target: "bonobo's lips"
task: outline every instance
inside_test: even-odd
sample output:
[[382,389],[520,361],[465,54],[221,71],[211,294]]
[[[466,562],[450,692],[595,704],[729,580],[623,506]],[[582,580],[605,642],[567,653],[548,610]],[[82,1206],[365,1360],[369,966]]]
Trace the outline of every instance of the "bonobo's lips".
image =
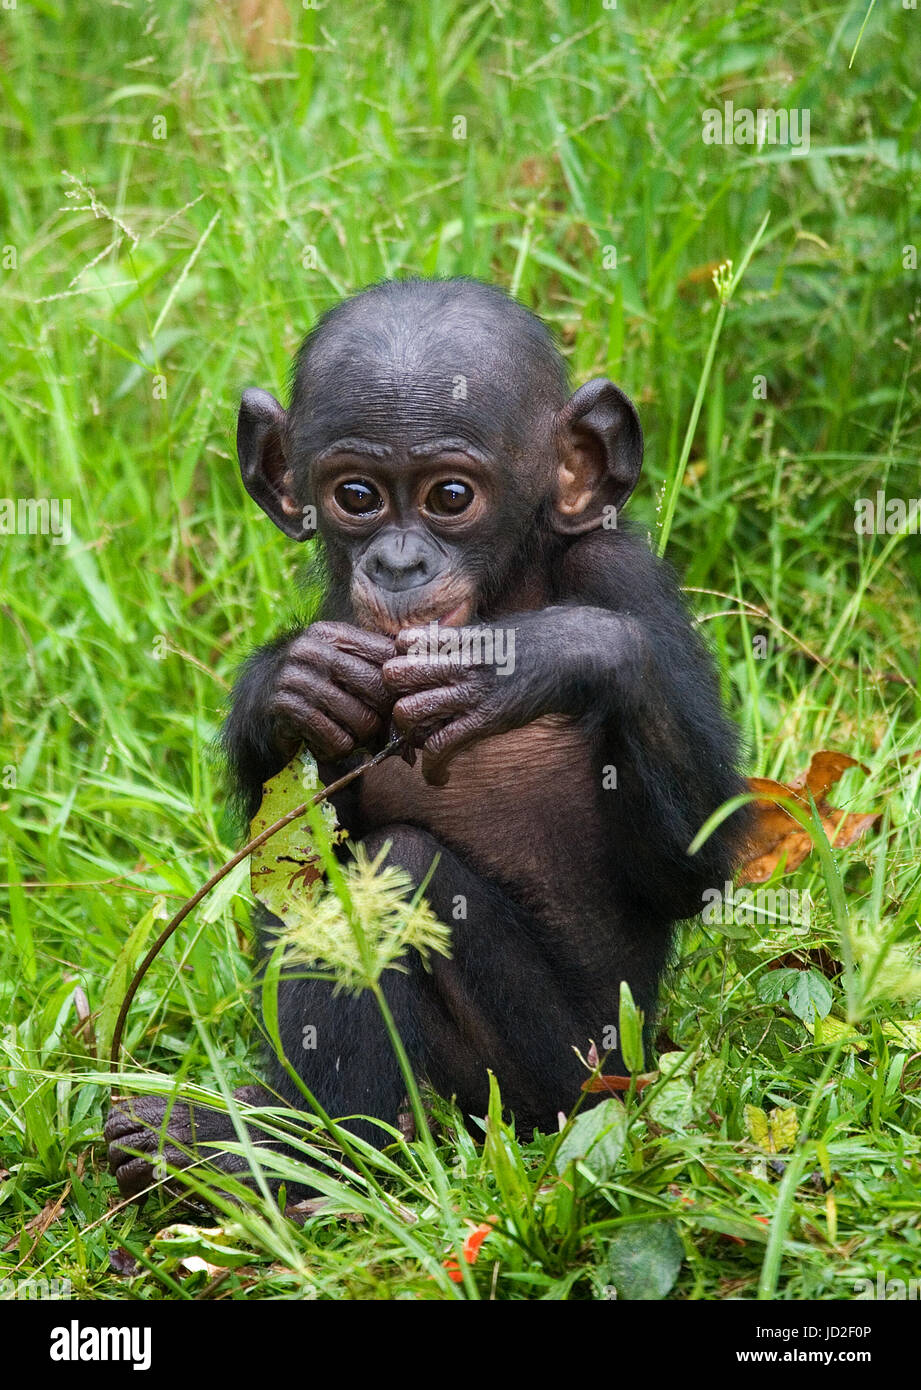
[[427,585],[396,592],[384,592],[369,582],[359,573],[352,578],[351,597],[355,623],[366,630],[393,637],[406,628],[424,626],[432,622],[447,626],[461,626],[469,622],[475,606],[475,595],[468,584],[453,578],[446,583]]
[[364,629],[393,637],[404,629],[425,626],[433,621],[444,626],[462,626],[470,620],[474,604],[472,596],[468,595],[457,600],[457,589],[453,595],[432,596],[428,602],[415,597],[411,592],[387,596],[389,600],[385,605],[374,590],[357,584],[353,589],[352,597],[356,621]]
[[381,629],[386,635],[393,636],[405,629],[427,626],[430,622],[435,622],[442,626],[457,627],[466,625],[473,609],[470,600],[464,600],[446,612],[440,612],[436,609],[427,607],[411,611],[399,618],[392,615],[380,615]]
[[[470,601],[464,601],[442,615],[429,616],[421,620],[423,624],[434,621],[443,626],[463,626],[469,619],[471,607]],[[404,623],[404,627],[413,627],[421,625],[413,616]]]

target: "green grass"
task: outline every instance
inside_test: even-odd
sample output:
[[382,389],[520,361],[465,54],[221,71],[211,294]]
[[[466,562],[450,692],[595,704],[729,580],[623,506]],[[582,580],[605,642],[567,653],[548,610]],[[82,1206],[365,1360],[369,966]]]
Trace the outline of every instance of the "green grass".
[[[71,1279],[75,1294],[106,1299],[224,1297],[592,1299],[615,1280],[623,1241],[639,1241],[650,1269],[678,1269],[671,1298],[847,1298],[860,1277],[917,1277],[921,1255],[921,1005],[904,956],[917,945],[921,879],[920,537],[856,536],[853,503],[861,496],[919,497],[919,278],[903,248],[921,245],[917,12],[879,5],[858,4],[761,5],[432,3],[262,7],[292,20],[258,42],[241,40],[231,4],[110,7],[47,1],[0,12],[0,460],[3,496],[69,498],[74,538],[2,537],[1,798],[10,925],[0,941],[0,1014],[7,1067],[0,1085],[0,1275]],[[687,930],[661,1022],[681,1052],[675,1071],[628,1102],[626,1130],[560,1183],[550,1137],[522,1147],[495,1122],[483,1146],[447,1115],[437,1147],[375,1158],[374,1179],[298,1229],[256,1201],[239,1213],[238,1258],[195,1248],[226,1275],[190,1274],[156,1231],[178,1217],[170,1210],[117,1208],[98,1140],[108,1093],[93,1044],[111,1032],[112,975],[134,924],[167,916],[227,857],[235,842],[212,746],[235,667],[291,614],[298,554],[242,494],[232,436],[239,391],[256,383],[283,395],[291,353],[319,311],[385,274],[474,274],[510,287],[557,329],[576,381],[607,372],[638,401],[647,437],[647,473],[630,511],[656,535],[666,482],[678,480],[667,546],[718,659],[726,699],[748,740],[748,772],[787,780],[820,748],[840,748],[861,760],[831,797],[837,806],[885,810],[884,827],[850,848],[812,857],[787,882],[813,896],[811,925]],[[143,982],[125,1039],[137,1069],[222,1092],[253,1077],[258,1055],[245,873],[207,901]],[[832,983],[832,1015],[856,1024],[858,1043],[832,1052],[771,989],[769,961],[821,945],[855,969]],[[737,106],[809,109],[811,149],[704,146],[700,113],[731,98]],[[794,1108],[806,1140],[782,1174],[749,1138],[744,1106]],[[766,215],[768,225],[725,314],[695,426],[683,449],[719,308],[708,266],[742,258]],[[462,1285],[441,1268],[458,1230],[493,1218],[494,1228]],[[144,1260],[132,1281],[109,1272],[108,1251],[121,1243]],[[79,1029],[74,987],[88,999],[94,1030]],[[46,1230],[33,1218],[63,1198]]]

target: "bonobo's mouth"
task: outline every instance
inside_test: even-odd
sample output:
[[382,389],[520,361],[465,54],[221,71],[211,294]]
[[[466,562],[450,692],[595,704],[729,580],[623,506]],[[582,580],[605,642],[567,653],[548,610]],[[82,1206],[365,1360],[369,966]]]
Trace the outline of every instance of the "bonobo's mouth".
[[[457,627],[465,625],[469,620],[472,606],[469,601],[464,601],[449,611],[439,616],[428,616],[422,619],[423,623],[434,621],[443,626]],[[416,619],[411,619],[403,625],[408,627],[421,625]]]
[[449,627],[459,627],[469,623],[474,610],[475,597],[460,584],[442,585],[439,591],[429,592],[428,597],[417,589],[385,594],[359,577],[352,585],[351,599],[357,625],[366,630],[394,638],[402,630],[413,627],[423,627],[433,622]]
[[393,638],[403,629],[423,627],[433,622],[441,626],[458,627],[466,625],[470,619],[473,606],[471,600],[465,600],[447,611],[439,611],[436,607],[429,606],[409,611],[400,615],[378,612],[363,615],[362,626],[366,626],[364,617],[374,616],[374,630]]

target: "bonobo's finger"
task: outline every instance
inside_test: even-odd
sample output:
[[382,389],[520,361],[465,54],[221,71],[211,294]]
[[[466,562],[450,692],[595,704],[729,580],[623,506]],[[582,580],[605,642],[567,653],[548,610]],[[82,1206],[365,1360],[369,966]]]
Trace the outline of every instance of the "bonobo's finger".
[[395,725],[402,733],[410,731],[419,725],[449,718],[469,709],[470,693],[460,686],[442,686],[403,696],[393,707],[392,718]]
[[448,685],[453,682],[469,668],[460,659],[442,655],[426,656],[409,654],[399,656],[387,661],[382,668],[382,675],[387,686],[391,691],[408,693],[429,688]]
[[345,623],[321,621],[313,624],[293,640],[292,648],[311,635],[320,641],[379,666],[396,652],[392,638]]
[[402,628],[394,639],[397,655],[413,655],[427,659],[445,659],[454,664],[457,669],[485,664],[482,652],[491,650],[492,629],[487,625],[474,625],[462,627],[442,627],[438,629],[440,639],[437,647],[433,644],[431,626]]
[[179,1101],[171,1107],[166,1125],[168,1102],[161,1097],[128,1097],[112,1105],[106,1120],[104,1131],[110,1170],[117,1179],[120,1193],[125,1198],[137,1197],[165,1177],[165,1163],[179,1168],[190,1161],[185,1151],[192,1141],[192,1128],[188,1107]]
[[[166,1101],[162,1097],[139,1096],[125,1098],[114,1102],[107,1115],[103,1132],[105,1141],[109,1147],[110,1161],[119,1140],[140,1130],[157,1134],[162,1127],[167,1107]],[[183,1108],[179,1102],[171,1111],[171,1118]]]
[[443,786],[448,783],[450,762],[464,749],[486,734],[489,720],[479,711],[464,716],[446,725],[431,735],[423,746],[421,767],[423,778],[429,785]]
[[356,747],[354,738],[344,729],[303,698],[291,693],[278,692],[272,702],[273,713],[286,726],[297,731],[298,737],[303,738],[314,757],[333,760],[347,756]]
[[351,734],[360,743],[382,732],[382,722],[375,710],[335,684],[314,672],[286,666],[282,671],[276,693],[276,704],[280,697],[293,695],[303,700],[305,704],[314,706]]
[[374,708],[383,716],[389,711],[393,698],[383,678],[381,666],[343,652],[334,647],[326,647],[326,651],[329,655],[327,671],[331,679],[360,698],[364,703]]
[[394,654],[392,643],[387,639],[379,639],[383,645],[377,650],[357,655],[315,635],[316,629],[334,625],[319,624],[294,640],[288,649],[279,674],[280,682],[292,670],[325,672],[336,684],[350,691],[385,717],[393,700],[381,676],[381,663]]

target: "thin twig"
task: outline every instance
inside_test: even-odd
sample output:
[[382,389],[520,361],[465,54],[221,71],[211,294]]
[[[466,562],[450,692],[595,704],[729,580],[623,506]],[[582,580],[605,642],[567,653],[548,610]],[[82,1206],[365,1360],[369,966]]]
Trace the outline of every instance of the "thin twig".
[[138,988],[151,965],[166,943],[189,914],[208,893],[242,861],[268,840],[292,822],[305,814],[311,807],[319,804],[388,757],[403,750],[404,744],[401,738],[392,738],[381,751],[281,817],[244,846],[218,869],[192,897],[186,900],[159,935],[135,973],[125,994],[114,1029],[110,1054],[110,1070],[118,1071],[122,1037],[127,1017]]

